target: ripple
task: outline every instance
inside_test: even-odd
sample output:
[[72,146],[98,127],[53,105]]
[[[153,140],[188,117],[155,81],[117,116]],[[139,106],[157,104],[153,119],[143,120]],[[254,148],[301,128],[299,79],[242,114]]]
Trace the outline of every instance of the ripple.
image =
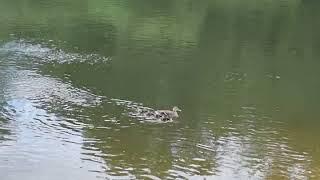
[[[22,98],[30,100],[35,103],[49,103],[57,105],[65,105],[70,103],[79,106],[85,107],[96,106],[101,103],[102,97],[97,96],[85,90],[75,88],[70,84],[65,83],[58,79],[50,77],[43,76],[32,71],[28,70],[22,70],[15,73],[15,78],[10,81],[7,85],[6,94],[12,98],[18,99]],[[64,107],[65,109],[69,107]]]
[[141,177],[145,178],[143,179],[157,180],[161,180],[161,178],[151,175],[141,175]]
[[36,58],[35,60],[41,60],[37,63],[53,63],[62,64],[81,63],[85,63],[93,65],[94,64],[103,64],[108,62],[112,59],[109,57],[103,57],[97,54],[89,54],[69,53],[55,47],[49,47],[49,45],[43,44],[39,44],[29,41],[22,39],[18,40],[14,40],[6,43],[0,47],[0,51],[10,53],[9,57],[13,57],[17,59],[25,59],[25,57],[29,57]]
[[[105,162],[103,156],[95,149],[86,150],[81,147],[89,141],[83,138],[84,129],[91,125],[87,121],[90,116],[86,113],[90,114],[90,110],[100,106],[103,101],[104,97],[98,96],[94,94],[85,88],[76,88],[69,82],[65,82],[59,79],[37,73],[37,70],[26,70],[23,68],[19,68],[11,64],[5,64],[1,67],[0,76],[1,76],[0,83],[3,88],[3,92],[1,92],[0,121],[1,128],[5,130],[0,130],[0,145],[1,149],[0,158],[1,162],[6,161],[0,171],[9,171],[14,168],[13,164],[19,164],[19,168],[24,171],[31,167],[41,169],[50,167],[54,171],[61,171],[59,159],[65,159],[63,167],[72,168],[81,167],[83,173],[88,177],[87,172],[91,169],[97,169],[97,167],[104,167]],[[11,48],[7,43],[8,52],[12,53],[13,61],[20,61],[15,57],[30,56],[45,59],[53,50],[23,43],[19,46],[13,43]],[[41,171],[37,174],[41,177]],[[32,61],[27,63],[34,63]]]
[[[100,177],[109,173],[108,179],[137,179],[141,178],[156,179],[164,177],[171,179],[198,179],[202,178],[215,179],[234,179],[241,177],[256,179],[264,179],[274,169],[278,169],[277,174],[294,179],[304,179],[308,174],[313,162],[310,154],[296,150],[289,142],[291,140],[283,129],[284,124],[267,115],[263,114],[257,106],[249,105],[241,107],[238,114],[234,114],[230,119],[223,119],[218,115],[202,114],[197,125],[179,123],[168,125],[151,125],[140,124],[134,127],[135,122],[125,122],[123,116],[117,117],[105,112],[101,113],[94,109],[107,111],[107,107],[100,108],[106,102],[121,108],[122,115],[147,122],[145,117],[139,115],[139,110],[154,110],[142,103],[119,99],[106,99],[91,92],[85,88],[76,88],[69,82],[65,82],[59,79],[39,74],[34,70],[23,70],[9,66],[0,72],[0,76],[6,76],[6,82],[0,82],[4,87],[4,101],[0,110],[0,147],[5,149],[0,153],[0,159],[7,163],[0,165],[10,169],[14,169],[14,164],[22,164],[22,167],[30,167],[43,162],[59,167],[62,162],[56,159],[64,159],[69,168],[79,167],[86,167],[86,172],[98,173]],[[83,62],[92,63],[89,56],[71,53],[24,41],[16,41],[5,44],[0,50],[10,54],[16,60],[24,56],[36,58],[40,62],[67,63],[75,63],[75,59],[87,59]],[[232,83],[241,82],[246,81],[246,74],[236,73],[227,73],[224,81]],[[90,136],[95,138],[84,138]]]

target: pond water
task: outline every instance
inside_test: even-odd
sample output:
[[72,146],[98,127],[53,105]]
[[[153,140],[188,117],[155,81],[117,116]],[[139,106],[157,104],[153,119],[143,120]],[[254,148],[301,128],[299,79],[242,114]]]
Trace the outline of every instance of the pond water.
[[[38,180],[139,179],[320,179],[320,94],[320,44],[319,1],[289,1],[267,0],[258,1],[208,0],[197,1],[186,0],[76,0],[1,0],[0,6],[0,180]],[[177,105],[182,111],[179,118],[171,122],[145,121],[129,115],[140,108],[169,109]]]

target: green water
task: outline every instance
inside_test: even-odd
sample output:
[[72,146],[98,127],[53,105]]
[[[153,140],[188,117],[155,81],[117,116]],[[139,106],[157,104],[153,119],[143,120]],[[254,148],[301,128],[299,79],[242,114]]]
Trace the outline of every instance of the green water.
[[[258,1],[210,0],[195,1],[189,0],[90,0],[0,0],[0,180],[49,180],[64,179],[68,180],[111,179],[320,179],[320,173],[320,102],[320,69],[320,16],[319,1],[289,1],[267,0]],[[165,123],[145,120],[129,116],[139,108],[171,109],[174,105],[181,108],[180,117],[172,122]]]

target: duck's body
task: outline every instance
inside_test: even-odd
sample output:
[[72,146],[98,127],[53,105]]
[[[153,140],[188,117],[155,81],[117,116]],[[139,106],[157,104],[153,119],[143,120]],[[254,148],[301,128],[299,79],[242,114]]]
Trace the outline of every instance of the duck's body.
[[177,107],[174,107],[172,111],[170,110],[159,110],[155,111],[155,115],[156,119],[159,119],[163,121],[168,121],[179,117],[178,112],[182,111]]
[[157,113],[155,114],[162,116],[167,116],[173,118],[178,118],[179,116],[177,112],[176,111],[166,110],[159,110],[155,112]]
[[145,119],[166,121],[170,121],[174,119],[179,117],[178,112],[181,111],[178,107],[174,107],[173,110],[159,110],[147,109],[139,110],[137,115],[134,116],[139,116],[144,118]]

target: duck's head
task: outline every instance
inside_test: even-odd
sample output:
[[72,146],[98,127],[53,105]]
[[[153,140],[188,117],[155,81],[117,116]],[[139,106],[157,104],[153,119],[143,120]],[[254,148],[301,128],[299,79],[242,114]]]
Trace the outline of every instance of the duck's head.
[[174,106],[173,109],[174,112],[180,112],[183,111],[176,106]]

